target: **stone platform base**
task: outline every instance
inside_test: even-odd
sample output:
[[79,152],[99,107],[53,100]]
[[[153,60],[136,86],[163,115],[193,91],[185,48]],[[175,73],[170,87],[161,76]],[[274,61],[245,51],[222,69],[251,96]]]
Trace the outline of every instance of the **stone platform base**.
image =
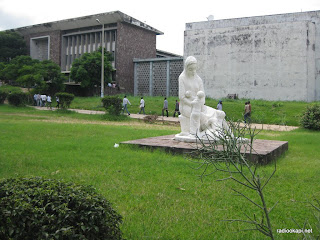
[[[174,140],[175,135],[167,135],[165,136],[160,136],[134,140],[123,142],[120,144],[125,144],[136,145],[142,147],[154,149],[157,148],[164,149],[167,151],[174,153],[186,154],[191,152],[197,148],[197,143],[191,143],[181,142]],[[266,164],[276,159],[280,156],[286,151],[288,150],[288,142],[286,141],[262,140],[258,139],[253,142],[253,152],[252,161],[261,164]]]

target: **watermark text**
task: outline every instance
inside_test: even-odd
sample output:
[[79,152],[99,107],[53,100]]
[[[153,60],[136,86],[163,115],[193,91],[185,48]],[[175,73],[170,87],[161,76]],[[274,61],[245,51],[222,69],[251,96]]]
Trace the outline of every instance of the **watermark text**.
[[277,233],[299,233],[297,234],[306,233],[312,233],[312,229],[289,229],[283,228],[285,229],[277,229]]

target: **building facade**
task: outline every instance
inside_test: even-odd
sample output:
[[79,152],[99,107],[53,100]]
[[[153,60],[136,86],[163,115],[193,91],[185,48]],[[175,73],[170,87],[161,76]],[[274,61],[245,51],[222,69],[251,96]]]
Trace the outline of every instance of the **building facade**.
[[44,60],[50,59],[60,65],[62,72],[69,74],[72,66],[72,62],[83,54],[92,52],[98,49],[101,45],[102,33],[102,29],[104,29],[104,41],[103,45],[107,51],[111,52],[114,58],[113,66],[116,70],[113,79],[121,88],[124,92],[133,94],[134,90],[134,69],[133,58],[156,58],[156,36],[164,33],[119,11],[111,12],[88,16],[35,25],[14,29],[24,37],[30,50],[30,56],[35,59]]
[[320,101],[320,10],[310,12],[303,12],[233,19],[216,20],[186,24],[185,35],[184,56],[195,56],[198,61],[198,74],[203,79],[207,96],[218,99],[233,94],[237,94],[239,98],[274,100]]

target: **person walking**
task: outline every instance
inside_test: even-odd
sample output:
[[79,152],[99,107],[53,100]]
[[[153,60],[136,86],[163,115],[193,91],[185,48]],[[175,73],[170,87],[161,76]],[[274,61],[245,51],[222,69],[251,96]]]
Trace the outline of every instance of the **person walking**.
[[123,114],[125,109],[128,114],[129,116],[130,114],[130,113],[127,108],[127,104],[130,104],[131,105],[130,101],[128,100],[126,96],[124,96],[123,101],[123,111],[122,112]]
[[162,112],[162,116],[164,116],[164,112],[165,110],[168,118],[168,102],[166,97],[165,96],[164,101]]
[[244,122],[246,123],[250,123],[251,119],[250,118],[250,107],[248,102],[245,103],[244,116]]
[[42,94],[41,97],[41,102],[42,102],[41,106],[44,107],[46,106],[46,102],[47,96],[44,94]]
[[179,103],[177,99],[175,105],[175,110],[173,116],[174,118],[175,116],[175,115],[177,112],[179,117],[180,113],[179,108]]
[[35,93],[33,97],[34,101],[34,106],[37,106],[37,94]]
[[142,110],[144,115],[145,115],[145,109],[144,111],[145,106],[145,102],[143,98],[144,97],[141,97],[140,104],[140,109],[139,114],[140,114]]
[[42,103],[41,99],[41,95],[39,94],[37,94],[37,106],[41,107]]
[[219,102],[217,106],[217,110],[223,111],[222,110],[222,101],[220,99]]
[[248,101],[249,109],[249,116],[251,120],[251,111],[252,113],[251,109],[251,105],[250,101]]
[[50,108],[52,111],[52,102],[51,97],[49,94],[47,97],[47,108]]
[[59,108],[60,104],[59,98],[60,97],[56,96],[56,104],[57,102],[56,108],[60,109]]

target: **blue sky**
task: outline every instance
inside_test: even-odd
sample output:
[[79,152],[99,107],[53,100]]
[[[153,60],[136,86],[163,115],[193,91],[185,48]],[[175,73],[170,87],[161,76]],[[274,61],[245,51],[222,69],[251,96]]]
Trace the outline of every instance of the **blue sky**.
[[153,1],[147,0],[118,0],[114,1],[96,0],[85,1],[73,0],[57,0],[53,1],[33,0],[24,1],[20,0],[0,0],[0,30],[3,30],[48,22],[119,10],[165,33],[157,38],[157,48],[162,50],[183,55],[184,28],[186,23],[195,22],[206,21],[209,15],[213,15],[216,20],[223,19],[256,16],[295,12],[320,10],[320,0],[270,0],[266,1],[252,0],[196,0],[198,1],[164,0]]

